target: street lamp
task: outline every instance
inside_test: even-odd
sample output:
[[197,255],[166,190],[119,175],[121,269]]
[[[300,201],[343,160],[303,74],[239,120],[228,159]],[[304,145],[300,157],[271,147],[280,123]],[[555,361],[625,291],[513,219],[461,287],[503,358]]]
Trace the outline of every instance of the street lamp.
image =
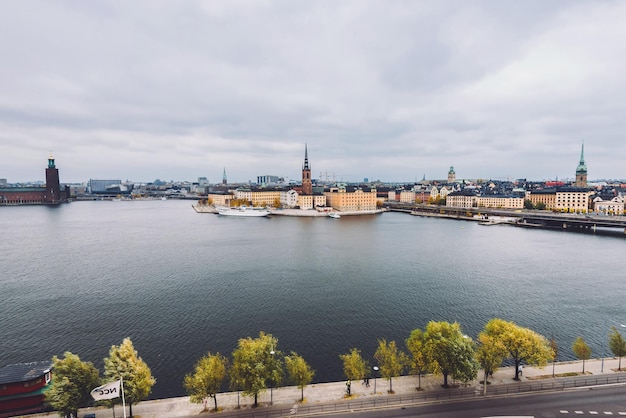
[[376,394],[376,381],[377,373],[379,369],[378,365],[373,367],[374,373],[374,394]]
[[275,355],[275,351],[273,349],[269,352],[272,357],[270,385],[270,405],[273,405],[273,389],[274,369],[274,360],[273,356]]

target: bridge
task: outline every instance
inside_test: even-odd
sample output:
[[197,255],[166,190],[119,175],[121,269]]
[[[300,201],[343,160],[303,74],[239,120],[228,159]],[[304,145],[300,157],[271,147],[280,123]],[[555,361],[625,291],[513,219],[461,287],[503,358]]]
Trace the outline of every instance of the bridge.
[[398,203],[389,203],[388,206],[391,211],[399,211],[424,216],[432,216],[475,221],[485,221],[494,216],[512,219],[509,223],[524,227],[536,227],[567,230],[585,230],[594,232],[598,230],[615,230],[621,229],[626,236],[626,216],[610,216],[591,213],[587,214],[573,214],[533,210],[520,210],[485,208],[463,208],[428,205],[417,205]]

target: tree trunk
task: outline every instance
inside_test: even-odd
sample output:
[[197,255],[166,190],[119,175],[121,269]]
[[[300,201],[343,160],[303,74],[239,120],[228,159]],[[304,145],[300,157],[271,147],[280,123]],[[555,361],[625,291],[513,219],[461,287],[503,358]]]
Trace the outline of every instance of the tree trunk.
[[418,372],[418,388],[421,389],[421,372],[422,371]]
[[444,388],[448,388],[449,387],[448,384],[448,372],[446,371],[447,372],[443,372],[444,381],[443,386]]
[[515,359],[517,360],[514,361],[515,365],[515,375],[514,380],[520,380],[519,375],[519,370],[520,360]]
[[486,397],[487,391],[487,387],[488,371],[485,370],[484,373],[483,393],[483,395],[485,395]]
[[255,393],[254,396],[254,407],[257,407],[258,405],[258,393]]
[[301,389],[301,401],[302,403],[304,399],[303,394],[303,390],[304,386],[302,386]]
[[214,400],[215,412],[218,412],[218,408],[217,404],[216,393],[213,397]]
[[583,367],[582,372],[584,375],[585,371],[585,360],[583,357]]
[[129,402],[129,417],[132,418],[133,418],[132,408],[132,404],[133,403]]

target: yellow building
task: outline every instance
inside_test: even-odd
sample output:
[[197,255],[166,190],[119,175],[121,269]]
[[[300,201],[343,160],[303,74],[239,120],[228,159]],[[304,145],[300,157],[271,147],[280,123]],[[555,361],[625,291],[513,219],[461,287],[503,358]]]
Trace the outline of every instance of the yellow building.
[[331,206],[334,210],[348,212],[371,211],[377,209],[377,194],[375,188],[367,189],[341,186],[343,187],[331,188],[329,192],[325,192],[327,206]]
[[572,212],[585,213],[589,211],[590,203],[589,196],[593,193],[590,190],[581,188],[567,187],[550,189],[531,192],[529,198],[535,207],[540,203],[545,204],[545,209],[566,212]]
[[223,193],[209,193],[207,197],[208,201],[212,202],[213,205],[218,206],[229,206],[232,199],[233,199],[233,195],[228,193],[227,194]]
[[298,206],[302,209],[312,209],[319,206],[321,207],[326,206],[326,195],[309,195],[299,194],[298,197]]
[[491,208],[516,209],[523,209],[524,205],[524,199],[520,197],[516,197],[503,195],[486,195],[482,196],[476,196],[476,203],[478,207]]

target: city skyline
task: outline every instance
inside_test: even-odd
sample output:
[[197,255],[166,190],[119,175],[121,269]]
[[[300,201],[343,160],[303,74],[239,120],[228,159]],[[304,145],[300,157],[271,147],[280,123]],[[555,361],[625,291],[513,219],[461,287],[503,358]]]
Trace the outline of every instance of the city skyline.
[[308,144],[313,179],[324,173],[337,180],[399,182],[445,178],[452,164],[459,179],[573,179],[583,142],[590,179],[626,179],[623,167],[626,145],[623,140],[626,84],[622,78],[626,65],[625,3],[602,1],[506,2],[484,1],[404,2],[360,1],[291,3],[278,1],[242,2],[227,1],[170,3],[97,1],[88,3],[40,2],[6,1],[0,7],[2,64],[0,82],[0,177],[11,183],[41,180],[42,161],[53,152],[64,183],[83,182],[91,178],[118,178],[141,182],[206,178],[219,184],[225,166],[229,182],[247,182],[268,174],[299,180],[304,144]]

